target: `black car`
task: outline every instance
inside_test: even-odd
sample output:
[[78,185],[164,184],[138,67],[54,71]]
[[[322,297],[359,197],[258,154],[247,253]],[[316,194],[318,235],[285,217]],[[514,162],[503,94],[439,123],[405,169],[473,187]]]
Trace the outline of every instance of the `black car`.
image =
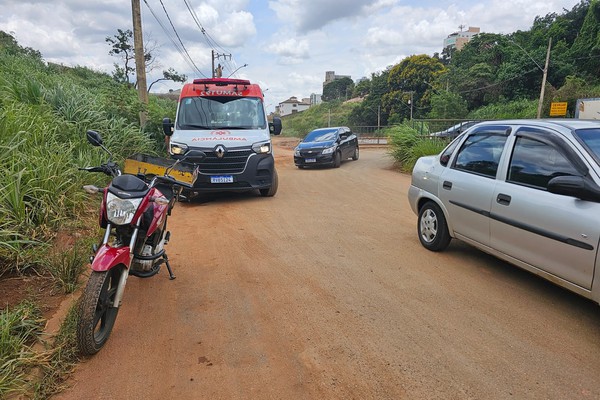
[[350,159],[357,160],[359,157],[359,149],[357,136],[347,127],[330,127],[328,128],[322,128],[311,131],[296,147],[294,153],[294,159],[295,165],[299,168],[303,168],[308,166],[325,165],[329,165],[336,168],[340,166],[342,160]]

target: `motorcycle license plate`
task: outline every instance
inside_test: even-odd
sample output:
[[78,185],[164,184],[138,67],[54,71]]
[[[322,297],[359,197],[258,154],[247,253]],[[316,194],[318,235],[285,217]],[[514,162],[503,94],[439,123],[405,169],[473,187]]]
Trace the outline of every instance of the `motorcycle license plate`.
[[221,176],[211,176],[210,181],[214,184],[229,183],[233,183],[233,176],[229,175],[225,175]]
[[305,161],[307,163],[314,163],[316,162],[316,158],[306,158]]

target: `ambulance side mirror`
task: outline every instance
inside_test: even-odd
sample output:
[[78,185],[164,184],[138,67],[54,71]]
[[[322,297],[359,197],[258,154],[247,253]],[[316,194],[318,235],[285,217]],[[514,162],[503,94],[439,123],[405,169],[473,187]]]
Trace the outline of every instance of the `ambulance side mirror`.
[[276,117],[274,117],[272,122],[269,123],[269,127],[270,133],[274,135],[278,135],[281,133],[282,129],[282,122],[280,118]]
[[172,136],[173,132],[173,123],[172,123],[170,118],[166,117],[168,118],[163,118],[162,124],[164,135],[169,137]]

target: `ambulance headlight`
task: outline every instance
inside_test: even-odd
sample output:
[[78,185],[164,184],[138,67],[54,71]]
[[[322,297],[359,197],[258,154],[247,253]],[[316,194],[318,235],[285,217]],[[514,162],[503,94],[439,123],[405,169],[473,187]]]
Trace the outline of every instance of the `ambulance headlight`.
[[263,142],[261,143],[257,143],[252,146],[253,151],[259,154],[267,154],[271,153],[271,143],[269,142]]
[[172,143],[171,142],[170,147],[171,154],[176,155],[181,155],[185,154],[188,150],[188,146],[184,144]]

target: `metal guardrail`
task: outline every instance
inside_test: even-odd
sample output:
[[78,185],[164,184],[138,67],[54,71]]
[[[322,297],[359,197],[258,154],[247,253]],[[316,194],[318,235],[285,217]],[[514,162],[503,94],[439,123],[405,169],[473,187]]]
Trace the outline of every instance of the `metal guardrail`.
[[387,137],[383,137],[379,136],[378,137],[372,136],[368,136],[358,135],[358,143],[361,145],[387,145],[388,141]]

